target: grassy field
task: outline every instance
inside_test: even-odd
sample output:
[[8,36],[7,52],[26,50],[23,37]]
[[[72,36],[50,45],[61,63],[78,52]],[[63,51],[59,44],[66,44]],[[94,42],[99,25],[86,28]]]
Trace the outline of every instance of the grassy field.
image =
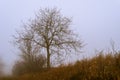
[[49,70],[42,72],[39,73],[25,74],[21,76],[11,77],[5,77],[0,79],[3,80],[120,80],[120,52],[119,52],[112,54],[110,53],[106,55],[103,55],[102,51],[99,55],[94,57],[90,59],[84,59],[80,61],[78,61],[73,64],[66,65],[62,65],[58,67],[52,68]]

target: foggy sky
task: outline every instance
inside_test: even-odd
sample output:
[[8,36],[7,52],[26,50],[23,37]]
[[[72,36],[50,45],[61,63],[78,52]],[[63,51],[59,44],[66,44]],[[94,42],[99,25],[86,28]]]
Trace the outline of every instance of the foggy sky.
[[17,52],[15,48],[10,42],[13,40],[12,35],[16,34],[15,33],[15,29],[17,29],[21,28],[22,24],[22,22],[26,23],[30,18],[33,19],[35,14],[36,13],[37,13],[40,8],[52,8],[57,7],[61,12],[64,16],[72,17],[72,19],[73,21],[71,26],[75,33],[79,34],[84,43],[87,44],[84,48],[84,54],[80,54],[83,56],[89,56],[94,55],[94,50],[97,49],[99,50],[106,49],[110,48],[110,40],[113,40],[115,43],[115,47],[116,49],[120,49],[120,5],[120,0],[18,0],[0,0],[0,55],[8,67],[10,67],[17,58]]

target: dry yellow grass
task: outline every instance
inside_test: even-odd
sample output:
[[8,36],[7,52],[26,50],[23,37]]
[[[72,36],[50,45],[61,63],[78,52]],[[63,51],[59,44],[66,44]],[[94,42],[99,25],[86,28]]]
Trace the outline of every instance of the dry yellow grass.
[[70,65],[66,65],[54,68],[51,69],[43,72],[30,74],[25,74],[21,76],[19,76],[16,78],[5,78],[1,80],[120,80],[120,52],[118,52],[114,55],[110,54],[105,55],[101,54],[97,56],[92,58],[93,59],[84,59],[80,61],[78,61],[74,64]]

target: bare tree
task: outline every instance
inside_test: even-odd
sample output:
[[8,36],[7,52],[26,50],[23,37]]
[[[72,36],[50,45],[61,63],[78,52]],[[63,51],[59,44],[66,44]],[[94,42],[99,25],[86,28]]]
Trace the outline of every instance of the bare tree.
[[[16,41],[15,43],[17,43],[17,45],[20,51],[20,58],[22,58],[17,61],[16,62],[13,68],[13,70],[12,70],[14,75],[22,75],[26,73],[33,73],[39,71],[39,72],[45,68],[46,66],[45,67],[46,63],[46,57],[39,53],[40,52],[39,50],[39,46],[35,45],[33,41],[31,41],[32,33],[27,33],[27,35],[24,31],[23,33],[18,33],[19,39],[16,37],[14,37]],[[25,28],[26,30],[28,29],[26,28]]]
[[[63,16],[63,15],[60,14],[60,11],[55,8],[53,9],[41,9],[38,14],[37,13],[35,19],[31,20],[30,23],[23,25],[25,26],[23,31],[19,35],[16,39],[18,39],[16,40],[22,42],[26,44],[27,43],[22,41],[30,40],[28,41],[33,42],[33,44],[39,48],[41,54],[42,53],[46,53],[47,61],[47,68],[50,68],[51,67],[51,63],[50,58],[55,54],[59,55],[59,56],[64,54],[68,54],[74,51],[80,51],[82,46],[82,43],[78,36],[75,34],[74,34],[72,30],[70,30],[71,19]],[[30,36],[26,38],[26,36],[22,36],[20,35],[25,35]],[[32,47],[31,45],[30,49]],[[28,51],[30,51],[29,48]],[[29,43],[28,44],[29,46]]]

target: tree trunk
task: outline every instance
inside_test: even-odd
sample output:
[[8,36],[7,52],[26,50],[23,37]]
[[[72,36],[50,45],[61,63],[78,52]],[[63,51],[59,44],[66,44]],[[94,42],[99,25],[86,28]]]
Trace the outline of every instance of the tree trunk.
[[50,56],[49,47],[47,47],[47,67],[49,70],[50,66]]

